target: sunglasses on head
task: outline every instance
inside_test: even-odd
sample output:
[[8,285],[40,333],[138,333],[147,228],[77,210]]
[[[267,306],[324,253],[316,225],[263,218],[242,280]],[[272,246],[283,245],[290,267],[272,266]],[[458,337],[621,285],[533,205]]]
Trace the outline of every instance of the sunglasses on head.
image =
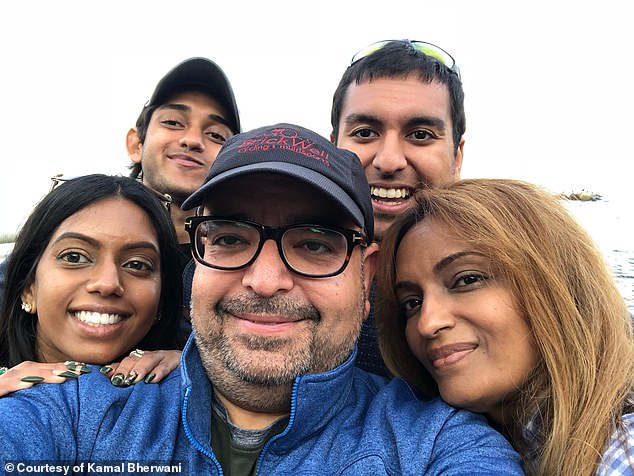
[[430,43],[422,41],[402,39],[404,40],[385,40],[374,43],[364,48],[355,54],[351,59],[350,66],[363,59],[380,50],[390,43],[396,42],[400,42],[408,45],[415,50],[435,59],[459,77],[460,77],[459,69],[454,59],[450,54],[440,47]]
[[[168,194],[163,194],[151,188],[146,186],[146,188],[152,192],[163,204],[169,212],[172,201],[172,197]],[[61,184],[72,179],[77,177],[64,177],[62,173],[51,177],[51,186],[49,190],[49,194],[51,192]]]

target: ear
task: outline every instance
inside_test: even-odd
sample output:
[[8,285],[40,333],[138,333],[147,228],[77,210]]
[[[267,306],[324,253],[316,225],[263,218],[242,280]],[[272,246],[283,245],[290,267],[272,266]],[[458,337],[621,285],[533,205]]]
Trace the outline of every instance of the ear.
[[374,242],[366,248],[364,258],[364,276],[363,276],[366,293],[365,299],[364,320],[368,317],[371,308],[370,297],[370,290],[372,286],[377,266],[378,255],[379,247],[378,243]]
[[334,131],[330,133],[330,142],[335,145],[337,145],[336,138],[334,135]]
[[126,147],[128,155],[132,162],[137,163],[141,163],[142,151],[142,145],[139,137],[136,128],[130,128],[126,136]]
[[454,163],[454,179],[459,180],[461,176],[461,171],[463,160],[463,151],[465,142],[464,137],[462,137],[458,146]]
[[32,314],[36,314],[37,310],[36,299],[36,293],[34,288],[34,284],[32,283],[22,292],[21,297],[22,303],[26,304],[30,306],[30,311],[26,311]]

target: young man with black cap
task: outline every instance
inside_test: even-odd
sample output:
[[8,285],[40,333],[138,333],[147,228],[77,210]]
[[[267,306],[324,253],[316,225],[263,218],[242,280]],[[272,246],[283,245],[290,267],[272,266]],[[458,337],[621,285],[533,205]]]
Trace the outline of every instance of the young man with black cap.
[[[150,99],[141,112],[134,127],[129,130],[126,140],[127,151],[131,160],[131,176],[142,180],[145,185],[161,193],[170,195],[173,202],[170,211],[180,244],[188,244],[188,238],[183,228],[185,214],[180,207],[186,198],[200,186],[223,143],[229,138],[240,131],[240,119],[234,95],[229,81],[220,67],[207,58],[195,57],[181,62],[166,74],[158,83]],[[192,256],[187,248],[185,256]]]
[[0,439],[3,443],[1,462],[44,461],[53,465],[62,457],[68,465],[121,463],[170,466],[171,470],[189,474],[280,475],[478,474],[523,475],[518,456],[503,437],[486,424],[484,417],[451,408],[439,399],[424,401],[400,378],[390,382],[354,367],[355,343],[362,322],[369,309],[368,290],[374,274],[377,246],[373,241],[373,215],[367,180],[358,158],[309,130],[289,124],[278,124],[235,136],[225,143],[202,186],[182,205],[186,209],[196,208],[197,214],[186,221],[196,262],[192,294],[193,333],[183,353],[182,365],[160,385],[140,385],[114,389],[93,371],[63,385],[40,385],[0,400]]

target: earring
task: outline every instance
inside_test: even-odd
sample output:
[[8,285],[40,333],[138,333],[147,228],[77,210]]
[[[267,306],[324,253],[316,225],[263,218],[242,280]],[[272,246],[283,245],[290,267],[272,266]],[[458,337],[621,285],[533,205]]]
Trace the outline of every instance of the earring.
[[32,306],[30,303],[22,302],[21,306],[22,310],[30,314],[32,311]]

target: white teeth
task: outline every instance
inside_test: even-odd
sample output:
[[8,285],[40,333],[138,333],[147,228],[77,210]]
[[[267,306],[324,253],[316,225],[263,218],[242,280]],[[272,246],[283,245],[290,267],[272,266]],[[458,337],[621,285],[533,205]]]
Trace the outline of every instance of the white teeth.
[[74,314],[77,319],[88,324],[93,325],[109,325],[117,323],[121,321],[122,317],[117,314],[104,314],[95,312],[83,311],[78,311],[74,313]]
[[385,198],[407,198],[410,194],[409,190],[405,188],[390,188],[388,189],[380,187],[371,187],[371,195],[376,197]]

